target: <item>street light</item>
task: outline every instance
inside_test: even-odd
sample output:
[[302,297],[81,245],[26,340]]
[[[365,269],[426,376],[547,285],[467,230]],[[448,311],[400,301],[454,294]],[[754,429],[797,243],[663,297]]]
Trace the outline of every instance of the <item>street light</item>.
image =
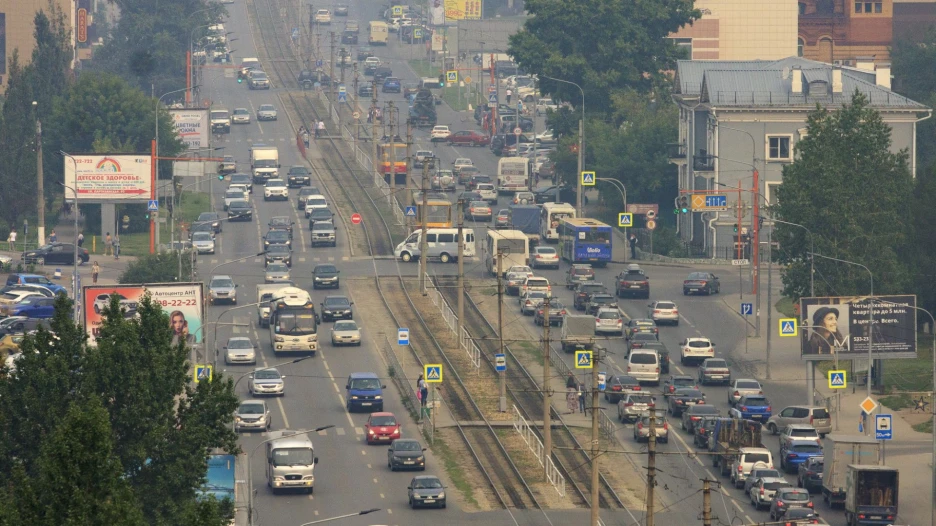
[[[583,216],[583,197],[582,172],[584,168],[584,131],[585,109],[585,98],[584,91],[581,86],[573,82],[561,79],[551,77],[541,74],[540,77],[563,83],[570,84],[578,88],[581,93],[582,99],[581,109],[582,115],[579,124],[578,166],[578,173],[576,174],[577,184],[577,197],[576,210],[578,218]],[[557,197],[556,201],[559,202],[559,194],[557,191]]]
[[[79,208],[78,203],[78,193],[76,188],[66,185],[59,181],[58,184],[73,192],[75,202],[74,211],[74,225],[75,235],[74,245],[75,257],[73,263],[73,318],[76,323],[79,317],[79,280],[78,275],[79,247],[78,238],[79,234],[78,225]],[[77,175],[77,165],[76,161],[70,154],[60,151],[62,155],[68,157],[75,165],[75,170]]]
[[322,519],[304,523],[299,526],[308,526],[340,519],[369,514],[374,512],[381,511],[378,507],[373,509],[363,510],[358,512]]
[[[174,208],[170,215],[171,224],[170,225],[170,246],[174,246],[174,235],[175,231],[174,212]],[[217,151],[224,150],[225,147],[211,147],[195,149],[185,153],[186,155],[190,153],[208,150],[211,151]],[[179,203],[181,205],[182,194],[180,193],[187,187],[192,186],[201,182],[201,180],[196,180],[195,182],[184,186],[180,188]],[[171,186],[172,192],[170,198],[174,203],[175,199],[175,187],[174,182],[172,184],[162,186]],[[209,179],[209,189],[210,187],[211,179]]]
[[[626,188],[624,184],[620,181],[616,179],[610,178],[605,178],[597,177],[596,180],[601,181],[609,182],[618,190],[622,197],[623,203],[624,212],[628,211],[627,210],[627,203]],[[627,250],[625,250],[625,262],[627,257]],[[626,226],[625,228],[625,234],[626,232]]]
[[[309,355],[265,367],[260,368],[241,374],[235,382],[232,390],[236,395],[236,390],[237,386],[242,379],[258,371],[271,369],[292,364],[298,363],[313,357],[312,355]],[[236,432],[236,422],[232,422],[232,430]]]
[[[156,101],[154,110],[155,116],[155,157],[154,161],[155,165],[156,178],[158,179],[159,173],[159,125],[158,121],[159,113],[159,106],[162,99],[164,97],[171,94],[187,90],[189,88],[180,88],[182,89],[173,90],[163,94]],[[159,245],[159,230],[161,229],[155,228],[155,244]],[[156,217],[151,217],[152,222],[156,221]],[[153,191],[155,194],[155,187]]]
[[250,461],[250,455],[254,454],[261,446],[272,441],[319,432],[335,427],[334,425],[326,425],[310,430],[297,432],[265,440],[261,442],[247,455],[248,479],[248,526],[252,526],[253,522],[253,498],[252,473]]

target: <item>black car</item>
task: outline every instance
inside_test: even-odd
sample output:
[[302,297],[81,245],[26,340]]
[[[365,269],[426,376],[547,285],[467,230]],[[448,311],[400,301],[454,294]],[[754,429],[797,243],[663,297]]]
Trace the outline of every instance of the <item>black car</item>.
[[291,166],[287,173],[287,186],[291,188],[303,186],[311,186],[311,173],[305,166]]
[[823,478],[824,466],[824,457],[812,457],[806,459],[804,463],[799,464],[797,476],[797,486],[802,487],[811,493],[821,490]]
[[253,212],[252,207],[249,201],[240,200],[231,202],[228,208],[228,221],[251,221]]
[[372,97],[374,93],[374,89],[373,85],[369,82],[364,82],[359,85],[358,89],[358,93],[359,97]]
[[388,467],[393,471],[400,469],[413,469],[425,471],[425,453],[426,449],[421,446],[420,442],[414,439],[396,439],[391,444],[388,450]]
[[266,251],[264,260],[265,266],[274,262],[280,262],[285,263],[288,267],[292,267],[292,254],[290,249],[288,246],[281,244],[275,244],[269,246]]
[[209,232],[214,238],[215,232],[214,228],[209,220],[208,222],[194,222],[189,230],[190,235],[199,232]]
[[273,216],[268,223],[268,230],[284,230],[288,232],[291,240],[293,233],[293,222],[290,217],[286,216]]
[[641,387],[639,381],[634,377],[626,375],[615,375],[607,380],[604,396],[605,400],[616,405],[618,401],[629,393],[634,392],[641,392]]
[[674,416],[681,416],[683,412],[688,406],[700,403],[704,404],[705,397],[703,393],[697,389],[689,388],[679,388],[671,395],[666,395],[668,402],[668,412]]
[[363,61],[367,58],[373,55],[371,48],[367,46],[360,46],[357,51],[357,61]]
[[332,222],[334,219],[334,213],[327,208],[318,208],[311,211],[309,218],[309,229],[311,230],[314,224],[321,221],[328,222]]
[[683,287],[683,294],[688,295],[697,293],[709,295],[720,293],[720,282],[718,277],[709,272],[693,272],[684,280]]
[[[56,242],[22,253],[22,259],[24,263],[52,264],[73,265],[76,260],[76,248],[74,244]],[[80,264],[89,261],[89,252],[83,248],[77,248],[77,258]]]
[[616,295],[621,298],[628,297],[641,297],[649,299],[650,295],[650,286],[648,276],[639,268],[629,268],[619,274],[616,278]]
[[594,281],[588,282],[578,283],[574,291],[573,296],[574,299],[573,304],[574,308],[578,310],[585,310],[589,298],[592,294],[599,293],[607,293],[607,290],[603,284]]
[[701,449],[708,449],[711,438],[713,435],[716,425],[719,420],[731,420],[731,419],[719,416],[704,416],[700,421],[695,424],[693,435],[693,442],[695,446]]
[[325,288],[326,287],[339,288],[340,284],[340,270],[337,269],[335,265],[329,264],[319,264],[314,267],[312,272],[313,278],[313,289]]
[[617,308],[618,306],[614,295],[603,293],[590,294],[587,304],[586,302],[586,313],[595,316],[600,308]]
[[345,296],[327,296],[324,301],[320,304],[321,308],[322,321],[332,321],[342,319],[353,319],[353,312],[352,307],[353,303]]
[[[551,299],[549,303],[549,321],[550,325],[554,325],[561,326],[563,322],[564,317],[567,313],[565,306],[559,301],[555,299]],[[545,303],[539,306],[534,313],[534,323],[539,326],[543,326],[545,319]]]
[[690,434],[694,434],[696,426],[703,418],[710,417],[717,417],[721,415],[719,409],[712,405],[700,404],[687,407],[684,411],[681,422],[681,427]]
[[341,40],[341,44],[355,45],[358,43],[359,35],[357,31],[350,31],[346,30],[342,33]]
[[661,374],[670,374],[670,360],[669,351],[663,343],[659,341],[647,341],[642,343],[641,349],[654,350],[658,353],[660,360],[660,370]]
[[202,212],[196,220],[196,223],[202,223],[209,222],[215,234],[216,233],[222,233],[222,221],[219,214],[216,212]]
[[627,354],[630,355],[630,352],[634,349],[642,349],[647,348],[647,344],[658,342],[658,334],[639,332],[630,336],[626,340],[626,344]]
[[263,237],[264,249],[267,250],[273,245],[286,245],[287,247],[291,247],[291,237],[287,231],[283,230],[271,230]]
[[305,197],[311,195],[321,195],[321,192],[319,188],[310,186],[305,188],[300,189],[297,198],[297,210],[304,210],[306,204]]
[[374,71],[373,76],[376,83],[382,84],[385,80],[393,75],[392,68],[385,66],[378,66]]

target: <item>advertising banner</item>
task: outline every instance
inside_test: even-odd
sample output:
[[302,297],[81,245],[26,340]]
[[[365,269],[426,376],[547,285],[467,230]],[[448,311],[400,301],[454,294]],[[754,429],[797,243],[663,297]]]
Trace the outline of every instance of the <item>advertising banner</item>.
[[65,185],[76,189],[81,203],[119,202],[148,201],[152,193],[152,158],[148,155],[84,155],[77,154],[64,157]]
[[203,318],[203,283],[172,283],[170,284],[91,286],[84,287],[83,297],[84,329],[89,335],[89,344],[95,345],[102,321],[102,312],[110,300],[110,296],[115,293],[119,295],[121,304],[125,307],[127,317],[135,316],[138,303],[143,299],[144,293],[149,292],[154,302],[159,303],[166,314],[170,316],[169,322],[174,331],[173,345],[181,340],[191,345],[204,341]]
[[[916,358],[916,295],[900,295],[896,296],[875,296],[873,312],[868,311],[873,299],[866,297],[833,297],[801,298],[799,306],[801,353],[803,360],[832,360],[837,353],[839,359],[858,359],[867,358],[871,340],[873,359]],[[869,338],[872,319],[873,318],[873,338]]]
[[477,19],[481,19],[481,10],[482,0],[444,0],[445,16],[446,20],[456,20]]
[[235,499],[235,465],[236,459],[235,455],[221,454],[213,454],[208,456],[208,465],[206,477],[206,483],[202,488],[201,495],[213,495],[218,500],[230,499],[233,503]]
[[172,115],[175,128],[179,137],[189,150],[207,148],[209,140],[209,109],[169,109],[170,114]]

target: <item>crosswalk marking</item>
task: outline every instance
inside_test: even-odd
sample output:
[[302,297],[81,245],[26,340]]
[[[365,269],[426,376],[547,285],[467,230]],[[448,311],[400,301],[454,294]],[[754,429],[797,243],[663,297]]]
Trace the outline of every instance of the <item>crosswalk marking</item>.
[[340,427],[336,428],[336,434],[340,436],[344,436],[346,434],[344,429],[343,427]]
[[303,263],[306,262],[306,258],[304,257],[300,257],[299,256],[298,261]]

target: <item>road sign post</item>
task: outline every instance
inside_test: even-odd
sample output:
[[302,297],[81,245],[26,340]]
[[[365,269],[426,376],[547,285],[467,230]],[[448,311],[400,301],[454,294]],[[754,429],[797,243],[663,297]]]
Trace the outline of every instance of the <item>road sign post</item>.
[[845,389],[847,386],[847,379],[845,370],[830,370],[828,373],[828,387],[831,389]]
[[505,354],[495,354],[495,367],[497,372],[502,372],[506,371],[506,358]]
[[618,223],[619,227],[625,227],[623,228],[633,227],[633,213],[619,212],[618,215]]
[[782,318],[778,320],[779,326],[779,335],[782,337],[794,337],[798,336],[798,320],[794,318]]
[[591,369],[593,365],[592,351],[584,350],[575,350],[575,369]]
[[398,345],[409,345],[410,341],[409,328],[398,328]]

